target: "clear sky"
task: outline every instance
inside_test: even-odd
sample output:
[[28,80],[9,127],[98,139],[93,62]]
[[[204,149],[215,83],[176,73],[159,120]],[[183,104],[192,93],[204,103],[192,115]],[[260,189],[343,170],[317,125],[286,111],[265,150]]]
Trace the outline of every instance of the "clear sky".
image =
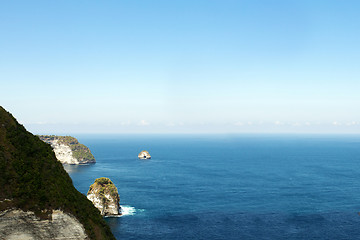
[[91,1],[87,0],[37,1],[2,1],[0,8],[0,104],[13,114],[29,130],[35,133],[209,133],[283,133],[360,133],[360,1],[302,0],[246,0],[157,0]]

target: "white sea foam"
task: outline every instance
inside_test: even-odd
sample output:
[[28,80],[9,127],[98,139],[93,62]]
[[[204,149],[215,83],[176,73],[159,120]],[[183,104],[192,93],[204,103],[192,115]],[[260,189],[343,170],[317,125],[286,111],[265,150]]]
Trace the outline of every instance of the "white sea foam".
[[143,212],[146,210],[142,209],[137,209],[134,207],[127,205],[120,205],[121,209],[121,215],[116,215],[104,216],[105,218],[112,217],[119,217],[135,215],[138,212]]
[[136,211],[135,207],[132,207],[128,205],[121,205],[121,211],[122,215],[120,216],[124,216],[133,215],[137,212]]

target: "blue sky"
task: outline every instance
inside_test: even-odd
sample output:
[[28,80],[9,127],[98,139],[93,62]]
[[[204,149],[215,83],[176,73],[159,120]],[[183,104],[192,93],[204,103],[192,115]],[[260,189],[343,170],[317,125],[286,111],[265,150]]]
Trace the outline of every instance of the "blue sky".
[[35,133],[246,133],[360,133],[360,29],[360,1],[317,1],[265,0],[231,1],[210,0],[94,1],[65,1],[6,1],[0,4],[0,104],[13,114],[29,130]]

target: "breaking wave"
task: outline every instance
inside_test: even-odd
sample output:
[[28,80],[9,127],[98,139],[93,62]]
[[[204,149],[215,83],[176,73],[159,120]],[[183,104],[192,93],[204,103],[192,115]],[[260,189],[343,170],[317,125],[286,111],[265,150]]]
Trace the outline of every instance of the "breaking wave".
[[132,207],[128,205],[121,205],[121,211],[122,215],[120,216],[126,216],[133,215],[137,212],[136,211],[135,207]]
[[105,218],[112,217],[119,217],[135,215],[137,213],[146,211],[143,209],[134,209],[136,208],[128,205],[120,205],[121,209],[121,215],[116,215],[104,216]]

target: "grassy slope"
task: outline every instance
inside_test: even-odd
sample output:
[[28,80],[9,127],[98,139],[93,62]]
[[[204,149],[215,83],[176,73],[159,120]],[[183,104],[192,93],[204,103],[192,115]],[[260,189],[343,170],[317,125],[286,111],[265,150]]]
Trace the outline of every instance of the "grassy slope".
[[[98,211],[86,197],[75,189],[69,176],[64,169],[61,163],[58,162],[50,146],[42,141],[37,137],[28,132],[22,125],[18,124],[14,117],[0,106],[0,210],[2,210],[13,207],[34,211],[37,215],[43,219],[49,216],[44,210],[60,209],[73,215],[84,225],[86,232],[91,239],[115,239],[106,223]],[[4,199],[9,199],[12,201],[4,201]]]

